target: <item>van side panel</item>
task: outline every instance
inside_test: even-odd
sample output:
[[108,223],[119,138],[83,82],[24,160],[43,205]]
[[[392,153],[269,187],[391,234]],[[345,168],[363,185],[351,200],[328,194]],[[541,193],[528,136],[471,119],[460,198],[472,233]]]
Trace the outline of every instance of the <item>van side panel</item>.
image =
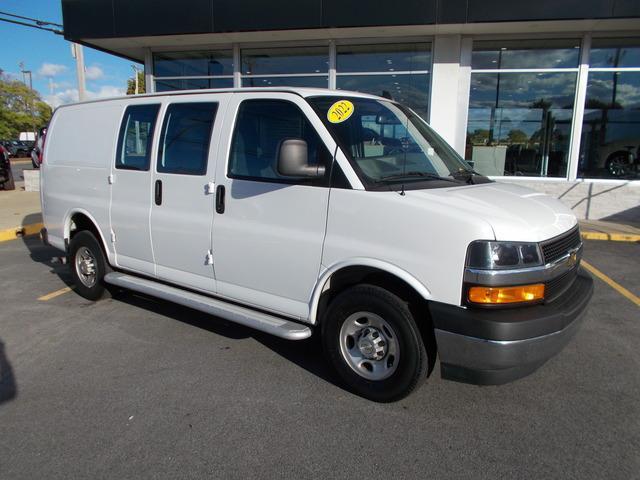
[[109,238],[109,212],[110,190],[108,178],[117,140],[118,127],[123,107],[121,102],[104,102],[66,106],[57,110],[50,126],[45,147],[45,161],[42,167],[42,191],[41,195],[43,218],[51,244],[64,250],[64,241],[69,219],[74,212],[80,211],[85,213],[96,222],[106,244],[110,261],[113,257],[113,251]]

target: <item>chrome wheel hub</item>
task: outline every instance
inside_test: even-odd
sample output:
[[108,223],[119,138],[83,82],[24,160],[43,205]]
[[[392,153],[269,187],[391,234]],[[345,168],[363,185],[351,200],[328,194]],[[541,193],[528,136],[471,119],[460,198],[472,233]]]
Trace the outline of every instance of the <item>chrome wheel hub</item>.
[[94,286],[97,280],[96,261],[92,252],[87,248],[83,246],[78,249],[75,258],[75,267],[77,275],[83,285],[90,288]]
[[358,312],[349,316],[342,325],[340,332],[340,351],[344,360],[358,375],[369,380],[382,380],[392,375],[397,368],[400,355],[399,344],[394,331],[388,322],[378,315],[370,312]]

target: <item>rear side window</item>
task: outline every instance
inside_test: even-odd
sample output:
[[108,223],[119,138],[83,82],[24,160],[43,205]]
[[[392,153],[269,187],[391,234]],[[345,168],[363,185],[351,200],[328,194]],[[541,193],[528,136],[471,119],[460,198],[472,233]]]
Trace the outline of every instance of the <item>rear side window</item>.
[[212,129],[217,109],[217,103],[178,103],[169,105],[165,115],[159,146],[157,171],[164,173],[186,174],[193,175],[202,175],[206,173],[209,147]]
[[[325,145],[302,111],[292,102],[281,100],[246,100],[240,104],[234,131],[229,162],[229,177],[267,182],[324,185],[328,185],[330,155]],[[280,143],[287,139],[302,139],[307,142],[309,163],[327,166],[325,178],[315,179],[293,179],[281,176],[277,170],[277,156]]]
[[116,164],[117,169],[139,170],[144,171],[149,170],[150,161],[150,154],[153,138],[153,134],[158,111],[160,106],[156,105],[137,105],[127,107],[122,123],[119,136]]

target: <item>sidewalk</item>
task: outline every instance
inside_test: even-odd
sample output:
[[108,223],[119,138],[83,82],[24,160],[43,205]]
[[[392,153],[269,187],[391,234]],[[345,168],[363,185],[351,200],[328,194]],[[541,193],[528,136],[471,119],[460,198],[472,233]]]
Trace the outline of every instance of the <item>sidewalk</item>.
[[41,209],[39,192],[28,192],[21,190],[21,187],[16,184],[16,190],[12,191],[4,191],[0,190],[0,241],[10,240],[18,237],[18,236],[34,234],[38,233],[42,225]]
[[619,223],[596,220],[579,220],[580,227],[583,238],[590,240],[606,240],[632,242],[640,242],[640,227]]

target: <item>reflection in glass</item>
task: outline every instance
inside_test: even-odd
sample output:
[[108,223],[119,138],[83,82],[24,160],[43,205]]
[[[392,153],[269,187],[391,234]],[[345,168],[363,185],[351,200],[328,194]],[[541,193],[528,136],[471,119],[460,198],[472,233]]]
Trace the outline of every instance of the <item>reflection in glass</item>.
[[302,73],[324,73],[328,72],[328,47],[297,47],[292,48],[250,49],[242,50],[242,73],[245,75],[262,75],[279,74]]
[[580,51],[579,46],[579,40],[564,40],[560,41],[547,40],[543,41],[509,42],[474,42],[474,50],[472,54],[472,69],[509,69],[574,68],[578,67]]
[[343,90],[349,90],[367,93],[395,100],[411,108],[424,119],[428,118],[428,109],[429,91],[430,83],[429,74],[413,74],[399,75],[394,74],[390,75],[337,75],[337,88]]
[[605,178],[639,178],[638,167],[640,160],[640,72],[590,72],[589,76],[582,131],[580,156],[578,170],[578,177]]
[[375,71],[382,72],[405,71],[424,71],[429,70],[431,63],[430,45],[426,43],[416,43],[412,44],[389,44],[337,46],[337,72],[370,72]]
[[640,39],[594,39],[590,53],[590,68],[615,68],[640,67]]
[[154,76],[159,77],[190,76],[208,76],[233,75],[233,55],[231,50],[223,50],[219,51],[170,52],[158,52],[153,54],[154,64]]
[[491,176],[513,175],[566,177],[576,78],[576,73],[479,73],[472,75],[465,158],[471,162],[479,173]]
[[304,76],[282,77],[244,77],[242,80],[242,87],[270,87],[275,86],[298,87],[328,88],[328,76],[320,75],[322,76]]
[[219,88],[233,88],[233,78],[206,78],[204,79],[181,79],[177,80],[155,79],[156,92],[182,90],[198,89]]

